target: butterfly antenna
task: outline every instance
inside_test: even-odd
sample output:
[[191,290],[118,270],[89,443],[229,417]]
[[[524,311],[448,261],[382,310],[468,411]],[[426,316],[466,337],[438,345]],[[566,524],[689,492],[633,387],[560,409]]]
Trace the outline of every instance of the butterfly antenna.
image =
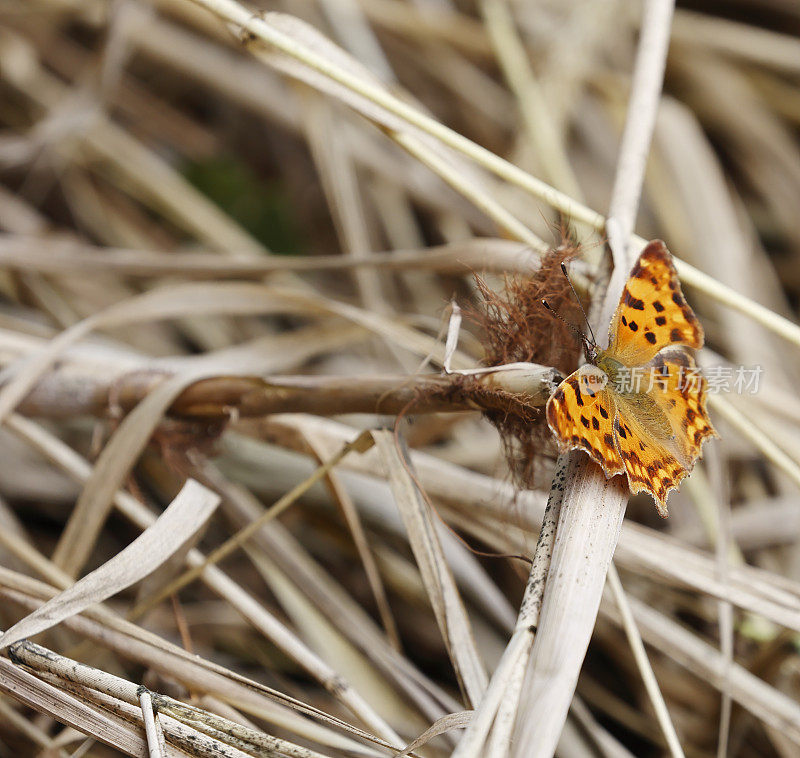
[[565,263],[562,260],[561,265],[561,269],[571,289],[583,316],[586,324],[591,335],[593,344],[597,346],[597,341],[587,315],[583,307],[580,299],[570,279]]
[[541,300],[542,305],[577,335],[583,344],[587,346],[588,339],[584,333],[573,324],[569,322],[559,313],[545,300]]

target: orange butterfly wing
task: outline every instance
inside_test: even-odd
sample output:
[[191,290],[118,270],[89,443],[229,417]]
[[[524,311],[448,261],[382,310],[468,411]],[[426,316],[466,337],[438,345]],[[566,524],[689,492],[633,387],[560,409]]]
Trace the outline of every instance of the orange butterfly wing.
[[547,420],[551,430],[555,435],[563,452],[575,447],[585,450],[603,469],[607,477],[625,472],[623,461],[615,441],[613,425],[617,412],[612,393],[607,390],[594,391],[594,384],[591,380],[597,375],[597,369],[587,364],[574,372],[561,383],[548,401],[546,411]]
[[669,420],[684,459],[689,471],[701,453],[701,445],[707,438],[718,436],[711,423],[706,410],[706,394],[708,386],[705,378],[700,375],[693,357],[684,349],[665,349],[651,361],[650,365],[656,377],[660,377],[657,387],[650,393]]
[[[693,468],[705,439],[716,434],[707,415],[705,404],[706,382],[696,371],[696,364],[688,348],[700,348],[703,343],[702,327],[683,297],[671,258],[663,242],[655,241],[646,246],[632,270],[609,330],[609,349],[600,352],[598,363],[607,357],[634,371],[641,371],[641,387],[624,387],[610,380],[606,388],[587,399],[584,379],[598,368],[584,366],[562,382],[548,402],[546,418],[562,449],[581,448],[602,466],[607,478],[618,473],[626,473],[631,493],[646,491],[654,498],[660,515],[667,516],[666,497]],[[593,422],[600,408],[610,415],[602,424]]]
[[651,242],[645,247],[630,274],[609,329],[609,346],[607,352],[627,366],[643,366],[653,359],[658,352],[667,346],[682,345],[696,349],[702,347],[704,338],[702,327],[683,296],[670,254],[663,242],[657,240]]
[[662,517],[667,517],[666,499],[670,491],[678,487],[683,478],[690,472],[701,453],[702,442],[708,437],[717,435],[708,418],[705,407],[706,379],[693,371],[696,367],[693,359],[684,348],[674,350],[665,350],[655,358],[647,368],[653,370],[655,379],[648,391],[634,394],[615,394],[614,398],[620,413],[615,423],[615,437],[624,463],[631,493],[645,491],[651,494]]

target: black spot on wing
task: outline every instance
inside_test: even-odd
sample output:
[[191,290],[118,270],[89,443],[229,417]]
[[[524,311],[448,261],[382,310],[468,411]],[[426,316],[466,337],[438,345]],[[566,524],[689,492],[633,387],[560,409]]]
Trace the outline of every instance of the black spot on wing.
[[644,301],[633,296],[627,288],[623,295],[622,302],[627,306],[635,310],[644,310]]
[[599,422],[597,418],[598,417],[592,417],[592,426],[594,430],[599,430]]
[[599,409],[600,415],[605,419],[606,419],[610,416],[606,410],[603,406],[600,406]]
[[656,317],[655,322],[658,326],[662,326],[666,324],[666,317],[664,316],[660,316]]
[[654,309],[658,312],[662,312],[666,309],[665,308],[660,302],[661,301],[654,301],[653,304]]
[[656,335],[652,332],[647,332],[644,336],[647,341],[651,344],[655,344],[656,340]]

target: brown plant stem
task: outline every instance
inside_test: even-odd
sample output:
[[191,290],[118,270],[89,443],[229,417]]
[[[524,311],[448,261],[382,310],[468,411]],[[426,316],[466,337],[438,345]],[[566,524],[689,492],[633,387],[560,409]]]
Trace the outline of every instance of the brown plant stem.
[[[187,387],[170,406],[169,414],[174,417],[222,421],[234,417],[257,417],[276,413],[301,412],[324,416],[348,413],[415,414],[472,410],[499,411],[524,415],[545,404],[560,376],[555,369],[531,364],[521,382],[515,369],[472,376],[445,374],[328,377],[324,376],[220,376],[200,380]],[[71,365],[61,367],[41,380],[20,404],[19,411],[24,415],[57,419],[77,415],[103,416],[124,414],[132,409],[156,386],[172,376],[170,372],[151,370],[134,371],[120,376],[103,377],[87,369],[82,373],[79,367]]]

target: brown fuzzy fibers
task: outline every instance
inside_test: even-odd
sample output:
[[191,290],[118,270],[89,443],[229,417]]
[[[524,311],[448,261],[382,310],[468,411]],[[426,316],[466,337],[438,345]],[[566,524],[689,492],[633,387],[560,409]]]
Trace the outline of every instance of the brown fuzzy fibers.
[[[569,323],[580,329],[585,328],[580,308],[560,266],[580,253],[580,247],[567,240],[544,255],[539,269],[528,276],[506,277],[502,292],[491,290],[481,278],[476,277],[478,287],[483,299],[482,307],[476,317],[484,331],[485,363],[492,366],[516,362],[531,362],[554,367],[565,375],[577,367],[581,349],[580,339],[565,323],[557,318],[542,305],[543,298]],[[518,485],[529,487],[533,485],[533,462],[536,455],[554,455],[555,448],[541,408],[537,413],[514,413],[513,406],[503,410],[486,412],[486,416],[498,429],[502,437],[512,473]]]

